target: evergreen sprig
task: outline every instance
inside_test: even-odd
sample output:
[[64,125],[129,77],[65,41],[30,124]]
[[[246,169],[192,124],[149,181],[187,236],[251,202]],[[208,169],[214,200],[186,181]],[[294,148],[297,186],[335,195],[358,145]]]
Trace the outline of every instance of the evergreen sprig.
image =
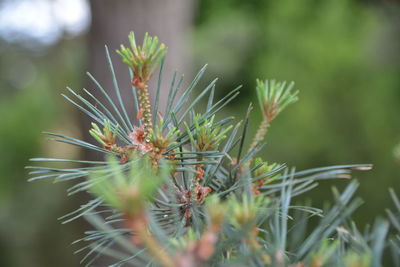
[[298,99],[298,91],[292,92],[294,86],[294,82],[292,82],[287,85],[286,82],[278,82],[274,80],[269,81],[267,80],[264,81],[257,79],[256,82],[257,83],[256,90],[260,108],[264,117],[270,122],[287,106],[292,103],[296,102]]
[[269,128],[271,123],[278,115],[285,108],[290,104],[295,103],[298,99],[298,91],[292,92],[294,86],[294,82],[292,82],[287,85],[286,82],[278,82],[274,80],[269,81],[267,80],[263,81],[258,79],[256,81],[256,88],[257,96],[260,108],[262,115],[262,120],[256,133],[251,144],[250,149],[254,149],[258,143],[262,142]]
[[156,37],[151,37],[147,32],[144,37],[142,46],[136,44],[134,32],[131,32],[128,37],[130,48],[126,48],[123,44],[117,52],[125,63],[131,68],[135,76],[134,85],[142,88],[146,86],[152,75],[161,62],[165,57],[167,53],[167,49],[165,45],[159,43],[159,39]]
[[[131,70],[133,98],[137,110],[129,115],[121,99],[114,103],[107,92],[92,75],[88,74],[108,103],[104,103],[86,90],[84,97],[67,88],[70,96],[63,96],[93,120],[91,134],[98,143],[94,144],[60,134],[48,133],[51,140],[103,153],[105,159],[98,161],[57,158],[34,158],[32,162],[76,164],[74,167],[29,166],[33,180],[53,178],[55,182],[76,181],[67,193],[90,192],[94,198],[74,211],[62,217],[64,223],[83,217],[96,228],[75,243],[84,244],[77,252],[87,251],[81,262],[91,267],[101,254],[115,259],[113,266],[179,266],[381,266],[384,254],[390,251],[395,264],[400,264],[400,202],[395,193],[390,191],[396,207],[396,212],[388,211],[389,220],[377,219],[373,227],[361,232],[349,218],[363,201],[353,196],[358,186],[358,181],[351,181],[342,193],[333,188],[334,204],[322,210],[314,207],[310,203],[298,204],[294,198],[316,188],[318,181],[330,179],[350,179],[352,170],[370,170],[370,165],[362,164],[331,166],[299,171],[278,163],[270,164],[256,155],[264,147],[262,141],[271,122],[288,105],[297,100],[297,92],[292,91],[293,84],[258,80],[256,90],[263,120],[247,152],[245,146],[251,109],[249,108],[243,123],[234,121],[232,117],[221,117],[220,111],[238,95],[240,87],[236,88],[219,100],[214,100],[216,79],[195,97],[191,97],[207,67],[202,68],[187,88],[179,95],[183,79],[173,75],[164,111],[158,110],[158,96],[153,106],[149,100],[148,83],[165,56],[167,50],[157,39],[146,34],[142,46],[137,45],[132,32],[129,36],[130,48],[121,47],[118,53]],[[121,96],[110,55],[106,47],[106,53],[117,96]],[[208,102],[203,114],[194,115],[203,101]],[[310,218],[314,218],[315,226],[308,230],[307,225]],[[159,81],[156,93],[161,91]],[[390,228],[395,234],[389,236]]]
[[148,83],[157,67],[161,64],[167,53],[167,47],[163,44],[159,44],[159,41],[157,37],[152,37],[147,33],[145,34],[142,46],[136,44],[135,36],[133,32],[131,32],[128,37],[131,48],[127,48],[121,44],[121,49],[116,51],[118,55],[122,58],[123,62],[127,64],[133,73],[132,85],[138,89],[137,94],[139,97],[139,104],[140,108],[137,115],[138,119],[143,121],[145,132],[146,141],[149,142],[150,134],[150,130],[152,126],[153,120],[148,88]]

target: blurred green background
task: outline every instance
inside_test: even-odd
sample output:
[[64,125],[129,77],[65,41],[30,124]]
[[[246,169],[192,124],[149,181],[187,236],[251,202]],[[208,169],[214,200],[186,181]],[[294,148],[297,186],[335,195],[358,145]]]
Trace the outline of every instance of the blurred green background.
[[[317,0],[249,0],[189,1],[192,5],[173,14],[154,13],[162,17],[160,24],[167,22],[173,16],[191,15],[184,20],[189,30],[186,45],[187,53],[176,53],[187,61],[186,67],[178,70],[190,76],[206,62],[209,66],[204,82],[216,77],[220,78],[217,92],[220,97],[239,84],[244,84],[241,96],[225,110],[241,119],[249,102],[255,103],[254,87],[256,78],[293,80],[300,91],[300,101],[286,110],[272,125],[263,155],[269,161],[284,163],[302,169],[336,164],[359,163],[373,163],[373,171],[355,174],[361,183],[359,194],[366,202],[353,217],[361,226],[373,221],[374,216],[384,215],[384,208],[392,206],[387,190],[390,186],[400,192],[399,176],[400,163],[393,155],[393,149],[400,140],[400,5],[395,1]],[[98,1],[95,5],[82,0],[66,1],[56,0],[14,1],[0,0],[0,235],[0,266],[78,266],[80,257],[72,254],[77,247],[69,244],[80,236],[85,227],[83,221],[62,225],[56,219],[79,205],[83,201],[78,197],[66,197],[66,184],[53,184],[49,181],[27,183],[27,172],[24,168],[31,157],[44,156],[79,157],[80,150],[47,142],[41,131],[53,131],[77,137],[83,136],[79,113],[59,95],[66,86],[78,89],[88,83],[83,73],[95,62],[104,63],[90,53],[94,45],[102,48],[105,43],[93,38],[100,35],[99,30],[113,25],[113,19],[118,17],[127,29],[153,32],[156,26],[129,22],[131,14],[124,12],[124,5],[143,8],[139,21],[150,19],[147,10],[163,10],[158,1],[120,1],[121,9],[109,10],[110,16],[102,16],[103,24],[94,31],[96,11],[108,1]],[[308,196],[317,206],[330,199],[330,187],[334,184],[340,187],[345,181],[325,182]],[[249,128],[254,132],[260,119],[255,108]],[[33,23],[48,10],[52,14],[39,24]],[[172,9],[179,9],[179,0],[168,2]],[[173,39],[166,44],[171,48],[179,45]],[[26,8],[29,2],[36,2],[34,9]],[[76,14],[74,19],[67,14]],[[67,2],[72,4],[65,8]]]

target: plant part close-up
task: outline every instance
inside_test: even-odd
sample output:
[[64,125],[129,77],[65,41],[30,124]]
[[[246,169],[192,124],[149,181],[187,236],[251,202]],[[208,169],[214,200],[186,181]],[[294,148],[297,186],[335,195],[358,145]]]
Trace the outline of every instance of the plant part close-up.
[[[128,35],[129,45],[122,45],[116,52],[127,66],[130,74],[130,88],[120,87],[107,46],[105,52],[118,101],[113,99],[91,73],[87,74],[103,97],[100,99],[85,89],[78,91],[67,88],[68,94],[62,96],[92,120],[91,143],[58,133],[48,133],[50,140],[101,153],[102,160],[83,160],[66,158],[33,158],[30,168],[31,180],[52,179],[56,182],[74,181],[74,185],[68,189],[68,195],[88,193],[92,196],[88,202],[61,218],[64,223],[83,217],[93,226],[75,244],[85,266],[95,266],[99,257],[111,258],[114,266],[156,266],[175,267],[228,266],[342,266],[356,267],[382,266],[386,261],[400,266],[400,201],[392,189],[390,193],[397,211],[387,210],[387,218],[371,219],[372,226],[360,230],[350,216],[363,202],[354,195],[360,183],[352,177],[353,172],[361,176],[373,166],[369,164],[354,164],[319,167],[300,171],[282,162],[268,162],[259,155],[260,151],[269,149],[264,140],[271,126],[284,110],[297,102],[299,93],[294,83],[269,79],[256,81],[257,106],[249,105],[242,118],[235,118],[220,112],[240,94],[240,85],[218,100],[216,91],[217,79],[213,80],[203,89],[199,91],[199,82],[206,70],[205,65],[184,89],[183,77],[175,73],[168,84],[161,83],[167,48],[158,38],[145,34],[143,42],[136,41],[134,33]],[[317,188],[319,180],[343,179],[350,180],[343,189],[332,188],[332,203],[319,208],[297,198]],[[259,125],[253,137],[248,130],[250,123]],[[129,90],[130,100],[122,98],[121,90]],[[124,104],[128,101],[134,103],[135,111],[129,110]],[[69,167],[59,168],[51,164],[67,163]],[[151,84],[156,84],[154,90],[150,90]]]

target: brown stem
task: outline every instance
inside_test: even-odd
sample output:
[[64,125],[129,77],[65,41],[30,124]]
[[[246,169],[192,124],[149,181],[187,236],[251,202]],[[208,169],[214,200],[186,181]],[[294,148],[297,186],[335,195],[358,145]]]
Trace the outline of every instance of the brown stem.
[[[252,151],[256,146],[259,142],[263,141],[266,134],[270,125],[270,121],[267,116],[264,116],[262,121],[260,124],[258,129],[248,150],[248,153]],[[242,172],[249,167],[253,159],[251,158],[248,162],[240,167],[239,172],[240,174],[244,173]]]
[[143,121],[145,132],[145,136],[146,142],[149,142],[148,138],[149,136],[149,132],[152,126],[152,117],[150,99],[148,90],[147,86],[145,86],[141,88],[138,88],[139,101],[139,105],[140,109],[143,114]]
[[196,176],[198,180],[202,180],[204,176],[204,173],[203,164],[198,164],[194,167],[196,167]]
[[249,152],[253,150],[256,146],[259,143],[264,140],[264,138],[267,132],[270,125],[270,121],[265,115],[254,137],[251,146],[250,144]]

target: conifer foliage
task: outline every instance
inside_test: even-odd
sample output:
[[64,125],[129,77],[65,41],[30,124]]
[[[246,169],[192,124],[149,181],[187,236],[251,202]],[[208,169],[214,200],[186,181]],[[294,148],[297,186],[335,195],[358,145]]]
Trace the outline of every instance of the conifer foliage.
[[[69,195],[87,191],[93,195],[92,200],[61,218],[66,223],[82,216],[95,228],[77,242],[81,247],[76,251],[83,254],[81,263],[90,267],[99,255],[107,255],[115,260],[114,266],[164,266],[168,267],[235,266],[381,266],[384,252],[390,252],[395,263],[400,264],[400,235],[387,235],[392,224],[394,233],[400,230],[400,202],[394,192],[390,191],[398,211],[388,211],[388,220],[379,219],[365,231],[360,231],[349,219],[350,214],[361,204],[361,200],[353,197],[359,182],[351,181],[342,193],[333,188],[334,203],[324,210],[295,203],[293,198],[315,188],[319,180],[349,178],[352,170],[368,170],[372,166],[364,164],[334,166],[298,171],[283,164],[266,162],[256,154],[264,147],[263,141],[272,121],[288,106],[297,100],[297,91],[293,91],[294,83],[258,80],[256,89],[262,120],[250,146],[246,148],[247,127],[252,109],[251,104],[242,121],[236,122],[234,117],[221,117],[220,111],[239,94],[240,87],[234,89],[221,99],[214,100],[217,79],[193,96],[206,67],[201,69],[187,88],[181,91],[183,78],[175,73],[169,86],[160,83],[150,91],[155,93],[155,104],[150,102],[149,81],[154,78],[158,66],[160,79],[167,48],[156,38],[146,34],[141,45],[137,44],[133,32],[129,36],[129,47],[121,46],[117,53],[130,70],[132,99],[136,106],[135,114],[125,108],[108,49],[106,53],[118,102],[114,102],[106,91],[92,75],[87,74],[107,101],[103,103],[84,88],[82,96],[68,87],[69,96],[62,95],[93,120],[91,132],[92,143],[55,133],[47,133],[51,140],[77,146],[102,153],[104,159],[99,161],[52,158],[33,158],[33,162],[43,162],[44,166],[28,166],[33,180],[52,178],[55,182],[72,181],[76,182],[68,191]],[[159,111],[160,90],[168,90],[165,109]],[[75,167],[62,168],[48,167],[54,162],[74,164]],[[306,227],[309,218],[315,218],[315,227]]]

